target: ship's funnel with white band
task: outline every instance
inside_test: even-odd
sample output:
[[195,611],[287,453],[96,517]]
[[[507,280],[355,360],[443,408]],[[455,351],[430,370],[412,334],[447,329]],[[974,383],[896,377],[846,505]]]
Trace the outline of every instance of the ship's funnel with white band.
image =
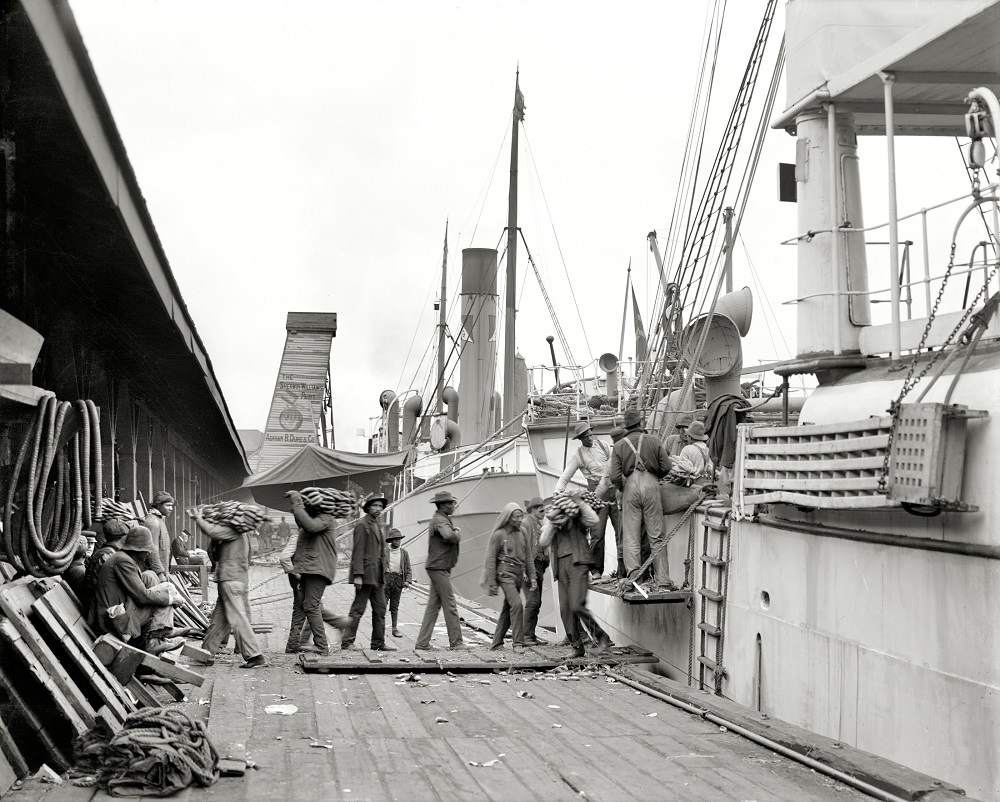
[[483,441],[492,433],[494,420],[494,397],[497,369],[497,253],[495,249],[469,248],[463,250],[461,305],[461,375],[458,422],[461,429],[461,442],[478,443]]

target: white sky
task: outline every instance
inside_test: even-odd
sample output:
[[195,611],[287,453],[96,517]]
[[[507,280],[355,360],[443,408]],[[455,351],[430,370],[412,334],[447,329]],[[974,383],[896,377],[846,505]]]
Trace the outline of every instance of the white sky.
[[[456,293],[462,247],[495,247],[505,227],[510,115],[517,64],[527,108],[522,144],[520,221],[578,361],[617,351],[628,262],[648,326],[656,272],[645,238],[652,228],[667,236],[709,0],[698,2],[380,2],[216,0],[70,0],[179,287],[208,350],[237,427],[263,429],[280,360],[287,311],[337,311],[339,330],[332,349],[337,447],[365,450],[355,431],[377,413],[381,389],[407,390],[434,332],[445,219],[450,218],[449,297]],[[795,233],[794,206],[775,203],[777,161],[794,161],[794,139],[774,131],[759,170],[756,194],[765,201],[745,220],[743,232],[757,272],[780,293],[769,300],[782,317],[788,348],[794,348],[793,312],[777,305],[794,293],[794,251],[776,244]],[[728,47],[717,77],[719,114],[727,115],[765,4],[762,0],[729,2]],[[545,335],[554,332],[533,278],[529,278],[519,303],[518,346],[530,365],[549,362]],[[772,344],[759,301],[746,364],[791,355],[785,347]],[[742,246],[737,248],[736,287],[751,283]],[[519,289],[529,264],[519,256]],[[635,354],[631,336],[626,337],[625,356]],[[573,294],[587,328],[585,341]],[[707,146],[714,153],[718,129]]]

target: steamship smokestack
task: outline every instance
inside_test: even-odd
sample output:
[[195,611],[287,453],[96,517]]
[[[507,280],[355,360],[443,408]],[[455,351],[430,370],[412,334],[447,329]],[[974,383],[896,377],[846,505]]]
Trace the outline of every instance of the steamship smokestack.
[[493,249],[469,248],[463,250],[462,287],[461,295],[463,331],[468,338],[462,350],[460,363],[461,377],[459,405],[459,424],[462,442],[470,444],[483,442],[492,431],[493,418],[491,411],[495,386],[496,364],[497,251]]

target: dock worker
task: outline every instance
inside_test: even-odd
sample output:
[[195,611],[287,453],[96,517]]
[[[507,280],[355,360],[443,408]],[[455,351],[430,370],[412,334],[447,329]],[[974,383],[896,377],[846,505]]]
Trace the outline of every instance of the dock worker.
[[171,494],[164,490],[159,490],[153,496],[150,509],[142,522],[151,532],[156,550],[155,555],[163,569],[163,579],[169,572],[171,549],[171,536],[165,520],[174,512],[175,501]]
[[593,558],[587,542],[587,532],[595,526],[598,516],[591,507],[576,494],[569,494],[576,502],[579,513],[559,524],[547,515],[542,527],[540,545],[544,547],[552,546],[559,590],[560,615],[569,644],[572,648],[568,658],[581,658],[585,656],[585,643],[588,638],[597,639],[597,645],[593,651],[595,655],[607,654],[612,644],[610,638],[587,608],[586,599],[589,585],[588,574]]
[[205,519],[200,506],[189,509],[188,513],[200,530],[212,540],[214,547],[216,578],[219,596],[212,612],[202,648],[213,655],[219,652],[230,633],[234,634],[237,649],[245,661],[240,667],[247,669],[262,668],[267,664],[251,626],[248,592],[250,549],[249,535],[225,525],[210,522]]
[[173,601],[179,603],[181,598],[169,583],[163,582],[151,571],[142,571],[140,567],[155,548],[152,536],[147,526],[136,525],[129,530],[120,548],[109,555],[100,568],[94,602],[95,611],[94,620],[100,632],[110,634],[152,654],[157,654],[177,648],[183,644],[183,640],[169,638],[173,628]]
[[120,549],[129,530],[128,526],[122,519],[109,519],[103,523],[103,532],[104,542],[86,559],[85,576],[83,595],[79,599],[88,622],[93,629],[100,629],[95,612],[96,608],[94,602],[101,568],[110,556]]
[[457,605],[451,583],[451,571],[458,561],[461,537],[461,530],[451,521],[458,501],[448,490],[437,491],[431,500],[436,509],[428,526],[428,554],[425,565],[430,585],[423,620],[416,640],[415,649],[424,650],[432,649],[430,642],[439,612],[443,611],[449,640],[449,649],[464,649],[461,625]]
[[659,439],[645,432],[641,415],[637,410],[631,409],[625,412],[624,424],[627,434],[613,447],[610,474],[610,482],[622,492],[623,560],[629,576],[635,578],[641,565],[641,542],[643,526],[647,533],[653,558],[653,586],[670,584],[663,532],[663,512],[658,480],[670,473],[670,459]]
[[286,520],[285,516],[281,516],[280,521],[277,526],[277,536],[279,544],[283,545],[287,543],[287,541],[291,534],[291,530],[290,526]]
[[365,499],[361,506],[365,514],[354,529],[351,571],[356,594],[348,615],[353,623],[344,630],[341,645],[342,650],[352,648],[356,638],[357,626],[370,602],[372,613],[372,630],[370,648],[375,651],[396,651],[395,647],[385,644],[385,617],[386,611],[385,580],[385,539],[378,520],[387,503],[387,499],[376,494]]
[[516,502],[509,502],[498,516],[486,548],[484,563],[484,583],[490,596],[503,592],[504,601],[496,624],[490,650],[501,650],[508,630],[512,630],[512,650],[518,652],[524,647],[523,604],[521,598],[521,590],[524,585],[530,590],[534,588],[534,582],[527,566],[533,562],[525,532],[521,528],[524,511]]
[[690,424],[695,421],[691,415],[682,415],[674,426],[675,431],[663,440],[664,449],[670,457],[679,456],[685,444],[684,439],[685,432]]
[[[293,609],[286,652],[310,651],[324,655],[329,654],[329,645],[324,624],[329,624],[342,632],[350,628],[352,622],[349,617],[338,616],[321,603],[327,587],[334,581],[338,561],[335,538],[337,522],[334,516],[306,503],[301,493],[295,490],[284,493],[290,502],[292,512],[299,529],[290,535],[279,560],[286,572],[293,592]],[[312,647],[299,649],[304,627],[308,629],[313,641]]]
[[[574,475],[579,471],[586,481],[588,490],[595,491],[611,459],[612,449],[604,441],[595,439],[589,422],[581,421],[575,428],[574,439],[580,440],[580,445],[573,453],[555,487],[555,493],[564,491]],[[619,527],[618,508],[613,505],[605,505],[598,515],[598,523],[590,535],[590,545],[593,557],[592,577],[599,578],[603,575],[605,564],[605,534],[609,518],[617,539]]]
[[544,503],[540,497],[535,497],[526,504],[526,512],[521,525],[526,537],[529,555],[528,571],[533,571],[534,587],[525,589],[524,616],[524,645],[529,646],[547,645],[547,641],[538,637],[536,631],[538,617],[541,606],[545,573],[550,561],[548,549],[539,546],[542,522],[544,518]]
[[694,469],[693,477],[696,481],[703,480],[711,481],[714,477],[714,467],[707,442],[709,438],[706,433],[705,425],[700,421],[694,421],[683,433],[683,447],[679,456],[691,464]]
[[[620,515],[621,505],[621,493],[611,484],[610,475],[612,463],[609,459],[599,483],[594,492],[601,499],[606,501],[607,506],[612,507],[614,511],[614,518],[619,524],[615,527],[617,562],[616,576],[621,579],[627,575],[624,565],[623,556],[623,527]],[[628,431],[623,427],[615,427],[609,433],[613,445],[619,442]]]

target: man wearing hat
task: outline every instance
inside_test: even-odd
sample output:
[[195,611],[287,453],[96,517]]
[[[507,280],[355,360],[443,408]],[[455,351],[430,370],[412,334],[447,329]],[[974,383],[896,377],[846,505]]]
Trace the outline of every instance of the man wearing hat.
[[700,421],[693,421],[683,434],[684,445],[679,455],[684,458],[694,466],[695,472],[694,476],[696,480],[714,479],[714,468],[707,443],[708,439],[704,423]]
[[[590,423],[582,420],[575,428],[574,439],[580,440],[580,445],[569,459],[564,470],[555,487],[557,493],[565,490],[572,477],[579,471],[586,481],[588,490],[595,491],[610,461],[612,449],[603,441],[594,439]],[[603,574],[605,561],[604,552],[605,533],[609,517],[617,537],[619,526],[618,509],[610,505],[605,505],[598,515],[598,523],[589,536],[593,560],[592,574],[598,578]]]
[[679,456],[684,445],[684,434],[687,428],[694,420],[692,416],[685,414],[679,418],[674,427],[675,431],[666,438],[663,442],[664,448],[670,457]]
[[361,507],[365,514],[354,529],[351,568],[355,590],[355,596],[348,615],[352,622],[350,626],[344,630],[341,643],[341,649],[352,649],[357,633],[357,627],[370,601],[372,612],[372,630],[370,648],[376,651],[396,651],[395,647],[387,646],[385,642],[385,619],[386,607],[385,584],[385,539],[378,520],[387,503],[386,497],[376,494],[364,500]]
[[534,570],[534,586],[524,588],[525,600],[523,615],[524,627],[523,643],[528,646],[546,645],[547,641],[537,637],[536,632],[538,615],[541,607],[544,576],[550,561],[549,550],[539,545],[541,526],[544,516],[544,501],[539,497],[535,497],[526,504],[526,512],[521,525],[526,537],[529,555],[533,555],[533,566],[528,566],[529,570]]
[[100,567],[94,601],[94,614],[92,618],[101,632],[113,635],[145,651],[156,654],[177,648],[184,643],[181,639],[169,639],[173,624],[173,600],[181,601],[170,583],[162,583],[153,572],[140,570],[140,566],[155,547],[148,527],[136,525],[129,531],[119,549],[110,554]]
[[84,583],[84,595],[79,599],[88,622],[93,629],[100,629],[94,601],[98,585],[100,570],[106,561],[115,553],[121,549],[124,540],[130,528],[122,519],[109,519],[103,523],[104,543],[93,551],[86,561]]
[[623,562],[628,575],[634,575],[641,566],[641,534],[644,526],[654,555],[653,563],[655,582],[669,583],[667,557],[663,535],[663,513],[658,481],[670,472],[670,458],[658,438],[644,432],[641,414],[637,410],[631,409],[625,412],[624,421],[625,435],[613,448],[609,479],[622,493]]
[[463,648],[463,638],[459,616],[450,577],[451,569],[457,564],[461,534],[459,528],[452,523],[452,517],[458,501],[448,490],[437,491],[431,501],[437,508],[428,526],[428,554],[425,564],[430,586],[423,620],[416,640],[415,649],[428,650],[432,648],[430,641],[439,614],[443,609],[450,646],[453,650]]
[[392,629],[391,633],[393,638],[401,638],[402,634],[398,628],[398,615],[400,598],[404,587],[408,586],[412,580],[412,574],[410,560],[407,550],[401,547],[402,533],[397,529],[391,529],[386,536],[386,541],[388,545],[384,558],[386,567],[386,591]]
[[[165,519],[174,512],[175,500],[166,490],[159,490],[152,496],[151,508],[143,520],[143,525],[149,529],[152,535],[155,548],[155,556],[162,566],[162,574],[165,579],[169,570],[171,551],[171,536],[167,527]],[[151,561],[155,571],[155,564]]]

